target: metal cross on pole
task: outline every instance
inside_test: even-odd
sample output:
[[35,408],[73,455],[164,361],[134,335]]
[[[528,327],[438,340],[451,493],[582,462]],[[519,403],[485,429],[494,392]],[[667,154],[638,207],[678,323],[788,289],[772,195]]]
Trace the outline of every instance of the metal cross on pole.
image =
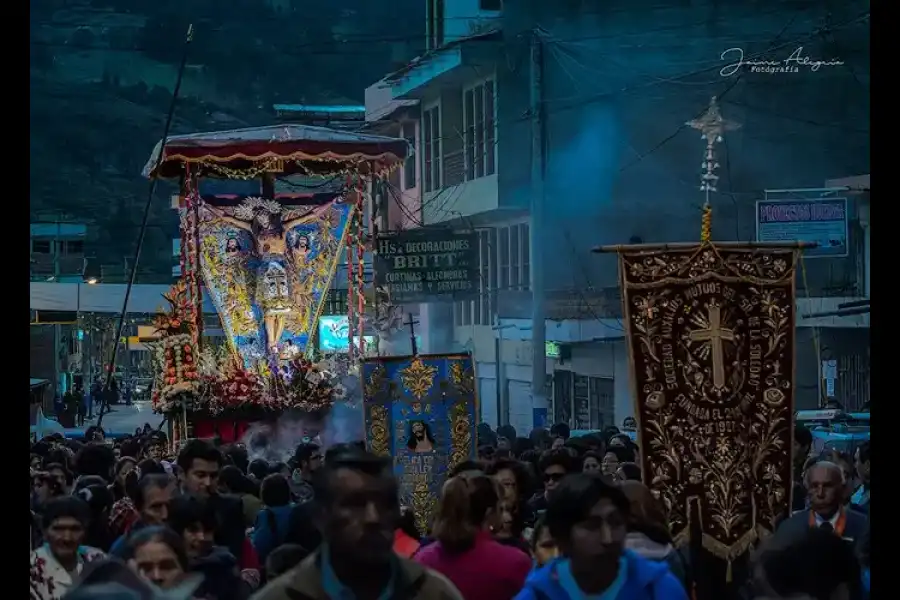
[[420,321],[414,320],[412,313],[408,313],[408,321],[404,325],[409,325],[412,354],[414,356],[418,356],[418,351],[415,332],[415,325],[419,324]]
[[710,193],[717,191],[716,185],[719,179],[715,172],[719,165],[716,159],[715,145],[723,141],[724,132],[740,128],[739,124],[724,119],[721,114],[716,97],[711,98],[709,107],[705,114],[698,118],[687,122],[686,125],[700,132],[701,138],[706,141],[705,155],[701,166],[702,170],[700,190],[705,194],[701,232],[701,242],[706,243],[710,242],[711,232],[711,216]]

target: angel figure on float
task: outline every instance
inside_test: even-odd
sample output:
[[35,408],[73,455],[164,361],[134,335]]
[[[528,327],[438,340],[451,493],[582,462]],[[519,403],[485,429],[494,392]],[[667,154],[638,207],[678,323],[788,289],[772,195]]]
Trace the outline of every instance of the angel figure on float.
[[[287,255],[287,234],[295,227],[318,219],[331,208],[331,204],[327,203],[320,206],[298,208],[287,210],[278,202],[257,197],[249,197],[233,209],[213,207],[208,203],[204,205],[215,217],[237,228],[252,233],[255,254],[261,259],[267,256],[283,258]],[[306,252],[308,252],[311,240],[307,236],[306,243]]]

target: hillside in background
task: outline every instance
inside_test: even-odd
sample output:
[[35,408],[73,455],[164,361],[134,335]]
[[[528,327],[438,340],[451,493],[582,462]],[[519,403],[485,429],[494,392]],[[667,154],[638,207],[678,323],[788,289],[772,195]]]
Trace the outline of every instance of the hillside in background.
[[[92,222],[96,236],[91,244],[96,263],[123,270],[126,257],[132,257],[148,185],[139,172],[163,131],[189,22],[196,28],[173,123],[172,134],[260,125],[273,122],[272,104],[281,102],[318,104],[362,102],[364,88],[420,52],[424,41],[424,3],[419,0],[398,0],[388,14],[382,4],[347,0],[85,0],[31,0],[30,198],[32,218],[67,218]],[[175,218],[166,199],[173,189],[161,185],[153,207],[138,280],[164,280],[170,276],[171,239],[176,233]]]

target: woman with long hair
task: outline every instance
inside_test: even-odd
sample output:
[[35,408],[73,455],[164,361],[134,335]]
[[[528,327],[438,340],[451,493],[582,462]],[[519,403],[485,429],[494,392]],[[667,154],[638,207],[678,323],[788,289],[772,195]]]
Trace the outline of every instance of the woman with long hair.
[[109,528],[109,515],[114,502],[113,494],[105,484],[94,484],[79,489],[74,495],[85,501],[90,510],[90,521],[85,533],[84,544],[108,552],[115,539]]
[[526,466],[517,460],[511,459],[500,459],[491,464],[486,471],[493,478],[501,493],[501,512],[494,530],[495,538],[502,543],[520,548],[527,553],[527,543],[523,537],[523,533],[529,524],[533,524],[536,518],[530,511],[527,502],[531,492],[530,478]]
[[126,485],[128,474],[136,468],[138,461],[134,458],[129,456],[125,456],[118,459],[113,470],[113,482],[110,486],[110,489],[113,494],[116,502],[129,495]]
[[688,563],[683,553],[674,548],[665,513],[649,488],[639,481],[627,480],[618,484],[631,505],[627,524],[628,530],[624,546],[645,559],[667,563],[671,571],[687,590],[691,589],[692,583]]
[[421,549],[415,557],[416,561],[443,574],[456,586],[466,600],[511,600],[521,590],[531,567],[531,561],[525,553],[515,548],[501,544],[493,539],[491,529],[496,526],[501,510],[501,493],[492,478],[480,472],[466,472],[450,479],[444,486],[432,532],[435,542]]

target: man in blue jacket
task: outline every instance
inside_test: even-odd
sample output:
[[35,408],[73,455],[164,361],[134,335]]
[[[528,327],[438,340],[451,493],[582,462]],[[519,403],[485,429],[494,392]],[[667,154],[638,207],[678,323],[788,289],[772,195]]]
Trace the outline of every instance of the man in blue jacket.
[[566,477],[551,494],[545,517],[550,534],[557,543],[562,556],[531,574],[515,600],[687,600],[686,592],[665,563],[646,560],[623,548],[629,504],[622,492],[599,477],[586,474],[574,474]]

